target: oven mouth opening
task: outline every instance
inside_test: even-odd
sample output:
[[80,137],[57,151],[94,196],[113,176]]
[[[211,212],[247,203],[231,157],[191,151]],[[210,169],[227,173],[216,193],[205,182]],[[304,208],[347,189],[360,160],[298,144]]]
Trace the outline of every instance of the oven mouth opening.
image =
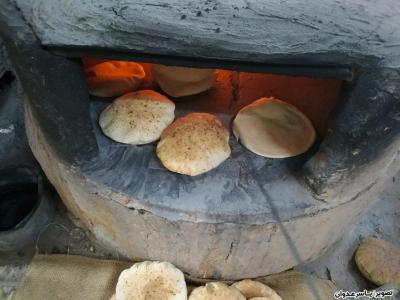
[[[232,119],[240,109],[262,97],[272,97],[283,101],[294,106],[309,118],[315,129],[320,141],[324,137],[336,108],[340,101],[342,88],[345,81],[340,79],[299,76],[297,67],[291,68],[284,65],[284,71],[290,74],[275,74],[273,69],[271,73],[263,72],[251,72],[235,71],[216,67],[216,77],[213,85],[205,90],[191,95],[177,96],[170,94],[163,89],[155,77],[153,69],[158,64],[129,61],[136,63],[142,66],[145,74],[139,85],[131,90],[138,90],[149,89],[165,95],[175,102],[177,115],[181,112],[187,113],[196,111],[228,115],[229,121],[227,125],[231,125]],[[102,58],[82,57],[84,70],[106,62],[116,62],[109,59]],[[103,100],[110,103],[123,92],[119,95],[98,97],[92,95],[91,100]],[[117,76],[123,76],[123,74],[111,74],[107,77]],[[189,64],[190,68],[197,70],[202,70],[205,68],[194,68]],[[87,77],[94,74],[86,73]]]
[[[112,104],[119,95],[104,97],[90,95],[83,110],[89,110],[90,125],[98,151],[89,159],[85,157],[81,167],[90,180],[120,193],[121,197],[127,197],[123,204],[129,207],[138,207],[169,218],[178,211],[183,218],[214,222],[225,221],[238,221],[238,211],[240,211],[240,222],[258,223],[272,218],[270,207],[265,202],[265,191],[261,187],[266,188],[274,202],[279,198],[278,208],[283,212],[281,218],[285,219],[303,213],[305,208],[318,204],[318,200],[305,193],[303,189],[308,184],[304,181],[303,166],[317,154],[330,125],[330,121],[342,97],[342,91],[347,83],[343,80],[278,74],[237,71],[220,68],[215,69],[216,77],[211,87],[198,93],[180,97],[170,96],[161,88],[153,73],[154,64],[131,60],[122,62],[138,63],[143,68],[145,76],[135,90],[149,89],[168,97],[175,105],[174,122],[194,112],[214,114],[229,133],[228,143],[231,153],[220,164],[201,173],[193,175],[186,170],[179,174],[173,167],[168,168],[157,152],[160,139],[142,145],[120,142],[104,130],[99,121],[103,111]],[[303,152],[282,157],[259,155],[245,147],[243,143],[235,138],[232,123],[239,110],[261,97],[273,97],[292,105],[305,115],[313,125],[316,133],[315,142]],[[104,63],[113,62],[108,58],[92,58],[83,58],[81,66],[83,75],[93,75],[89,68]],[[178,164],[185,165],[193,166],[183,158]],[[300,191],[303,196],[294,198],[292,193]],[[222,202],[229,198],[229,205],[217,206]],[[216,209],[208,210],[210,204]]]

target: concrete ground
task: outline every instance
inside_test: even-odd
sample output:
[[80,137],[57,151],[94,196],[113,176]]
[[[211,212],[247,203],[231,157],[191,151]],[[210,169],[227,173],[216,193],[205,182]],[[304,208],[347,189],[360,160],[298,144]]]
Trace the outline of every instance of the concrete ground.
[[[306,271],[318,277],[333,280],[340,289],[359,291],[365,288],[369,289],[377,287],[364,279],[358,271],[353,259],[354,253],[361,240],[369,236],[379,237],[400,245],[400,184],[400,173],[388,185],[386,190],[374,203],[356,225],[346,236],[320,258],[306,266]],[[56,216],[52,223],[43,230],[36,243],[17,252],[5,253],[0,253],[0,299],[11,299],[13,292],[25,273],[30,260],[35,253],[64,253],[74,255],[81,255],[107,259],[125,259],[124,257],[120,257],[115,249],[105,249],[89,233],[75,225],[79,222],[68,213],[58,196],[54,193],[54,201],[56,205]]]

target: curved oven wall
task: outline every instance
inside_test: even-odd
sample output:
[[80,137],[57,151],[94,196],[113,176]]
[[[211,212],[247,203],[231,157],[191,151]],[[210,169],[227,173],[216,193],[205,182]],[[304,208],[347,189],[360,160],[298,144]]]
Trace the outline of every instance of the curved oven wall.
[[[269,186],[259,182],[260,172],[267,170],[286,170],[287,164],[283,161],[270,164],[264,159],[256,158],[248,168],[248,177],[238,177],[232,164],[232,174],[223,179],[233,187],[240,185],[247,202],[241,202],[239,197],[231,203],[221,196],[223,191],[208,200],[199,191],[193,200],[189,191],[197,184],[206,186],[211,179],[220,177],[220,169],[195,179],[187,179],[153,168],[152,172],[168,183],[174,181],[181,189],[177,198],[157,194],[157,187],[153,186],[150,193],[138,188],[128,163],[132,163],[140,171],[148,166],[134,154],[136,150],[114,149],[107,153],[91,120],[91,108],[81,68],[78,63],[44,50],[22,18],[15,18],[19,13],[5,1],[0,6],[0,33],[26,96],[25,112],[29,141],[33,152],[69,209],[98,237],[132,259],[168,260],[194,277],[234,279],[264,275],[285,270],[299,263],[288,243],[283,227],[290,237],[302,262],[314,259],[343,235],[357,219],[383,187],[384,180],[399,170],[400,92],[399,60],[392,50],[400,40],[396,31],[385,23],[394,13],[387,7],[380,12],[366,6],[367,15],[371,13],[371,23],[348,21],[355,32],[351,35],[344,33],[341,22],[343,18],[341,11],[322,15],[335,23],[321,24],[317,43],[312,41],[314,21],[318,23],[315,12],[305,11],[312,22],[306,26],[286,9],[283,30],[257,38],[255,47],[251,47],[252,41],[243,35],[245,47],[233,39],[228,43],[222,44],[230,35],[195,36],[203,43],[215,39],[215,50],[201,46],[196,50],[191,49],[192,43],[177,40],[161,42],[160,55],[182,54],[184,49],[212,64],[211,58],[236,60],[241,67],[243,61],[287,64],[292,63],[313,65],[317,73],[328,65],[344,65],[356,69],[356,77],[345,86],[342,101],[326,137],[316,153],[294,174],[288,172],[279,178],[279,171]],[[33,20],[28,18],[43,44],[59,51],[62,45],[84,51],[97,44],[101,46],[98,34],[104,24],[100,23],[95,34],[86,40],[81,38],[88,35],[81,27],[72,29],[66,25],[76,22],[67,18],[81,15],[79,11],[47,20],[43,26],[43,13],[54,5],[52,1],[38,0],[19,4],[24,11],[33,10]],[[136,32],[138,38],[135,42],[136,48],[127,42],[126,47],[154,54],[154,44],[140,40],[142,36]],[[107,9],[113,2],[102,7],[89,1],[82,7],[111,18]],[[121,49],[125,32],[120,31],[107,41],[110,48]],[[285,34],[289,28],[292,35],[310,38],[309,43],[292,46]],[[257,6],[257,20],[270,20],[261,13],[268,9],[256,1],[251,1]],[[116,13],[114,26],[125,26],[134,31],[142,27],[130,27]],[[369,33],[383,17],[378,38]],[[149,5],[146,9],[161,14],[162,8]],[[369,38],[354,44],[354,36]],[[59,22],[67,22],[62,32],[54,33],[60,30]],[[107,176],[107,172],[120,171],[117,176]],[[265,43],[274,41],[270,47],[260,47]],[[74,40],[68,35],[76,33],[78,38]],[[255,198],[250,192],[258,188]],[[339,34],[331,40],[331,32]],[[250,15],[254,9],[245,8]],[[281,5],[278,0],[272,7]],[[54,15],[65,10],[57,9]],[[224,14],[231,11],[226,7]]]

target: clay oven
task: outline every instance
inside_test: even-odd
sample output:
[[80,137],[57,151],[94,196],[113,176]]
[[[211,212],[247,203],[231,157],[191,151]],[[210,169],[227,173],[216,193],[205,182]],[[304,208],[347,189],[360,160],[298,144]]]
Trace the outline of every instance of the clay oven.
[[[33,152],[70,211],[102,241],[133,260],[167,260],[194,277],[233,279],[252,277],[279,272],[316,258],[346,233],[382,188],[384,182],[399,170],[400,122],[400,31],[398,17],[400,6],[396,1],[387,1],[377,7],[366,1],[321,1],[310,6],[306,1],[285,2],[281,1],[202,1],[196,4],[183,1],[148,1],[133,3],[117,1],[84,1],[78,5],[75,1],[49,0],[16,1],[21,13],[7,0],[0,4],[0,33],[26,97],[25,117],[28,136]],[[162,167],[154,155],[154,145],[132,146],[113,143],[102,135],[96,123],[99,111],[106,104],[89,98],[80,59],[87,56],[171,65],[218,69],[217,85],[208,92],[177,103],[177,114],[197,110],[216,112],[228,127],[235,112],[246,103],[268,93],[294,104],[310,118],[318,132],[319,140],[307,153],[290,159],[269,159],[252,154],[231,138],[232,156],[218,168],[200,176],[189,177],[169,172]]]

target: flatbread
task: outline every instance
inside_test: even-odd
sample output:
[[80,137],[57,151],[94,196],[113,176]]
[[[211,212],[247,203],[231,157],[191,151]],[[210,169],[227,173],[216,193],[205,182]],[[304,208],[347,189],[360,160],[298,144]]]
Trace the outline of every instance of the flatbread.
[[167,262],[154,262],[146,261],[144,262],[135,264],[129,269],[123,271],[119,277],[116,288],[116,300],[187,300],[187,289],[183,273],[171,264]]
[[282,300],[280,296],[272,289],[266,285],[260,282],[252,280],[246,279],[241,281],[240,281],[233,284],[232,286],[236,288],[247,298],[261,297],[261,298],[265,297],[266,300]]
[[91,65],[85,69],[86,80],[88,85],[89,93],[92,95],[100,97],[113,97],[123,95],[123,94],[137,90],[145,76],[144,68],[139,63],[124,61],[107,61],[97,64]]
[[246,298],[235,288],[231,286],[231,287],[221,282],[212,282],[208,283],[204,286],[199,287],[193,290],[189,297],[189,300],[246,300]]
[[382,285],[392,283],[400,284],[400,247],[381,239],[371,237],[363,240],[356,252],[355,257],[356,264],[365,278],[378,285]]
[[163,91],[170,96],[175,97],[180,97],[192,95],[200,93],[209,89],[213,86],[216,77],[215,70],[211,69],[206,69],[192,68],[157,65],[152,66],[155,79],[158,84]]
[[158,140],[162,132],[174,119],[175,104],[166,97],[156,92],[149,90],[143,90],[126,94],[118,98],[101,113],[99,120],[99,124],[104,134],[115,141],[122,143],[138,145],[152,142]]
[[178,119],[165,129],[157,146],[157,155],[163,165],[172,172],[193,176],[201,174],[215,168],[230,156],[229,137],[229,132],[222,125],[215,115],[204,113],[192,113]]
[[237,139],[249,150],[259,155],[271,158],[283,158],[295,156],[303,153],[309,149],[315,141],[316,135],[314,127],[307,117],[295,107],[289,104],[274,98],[261,98],[241,109],[234,119],[233,126],[233,132]]

